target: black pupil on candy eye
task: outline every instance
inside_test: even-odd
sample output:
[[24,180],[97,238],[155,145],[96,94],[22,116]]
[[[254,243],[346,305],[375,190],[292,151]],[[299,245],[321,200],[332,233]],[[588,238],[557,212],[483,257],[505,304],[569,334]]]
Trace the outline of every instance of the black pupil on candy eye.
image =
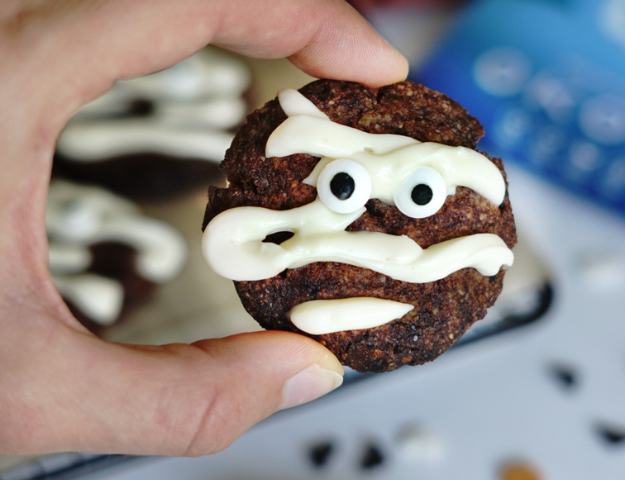
[[427,185],[423,184],[419,184],[414,187],[411,194],[411,197],[414,203],[421,206],[426,205],[431,201],[433,197],[433,193],[431,188]]
[[338,172],[332,179],[330,183],[330,188],[333,195],[340,200],[344,200],[349,199],[352,195],[355,189],[355,182],[353,178],[348,174],[344,172]]

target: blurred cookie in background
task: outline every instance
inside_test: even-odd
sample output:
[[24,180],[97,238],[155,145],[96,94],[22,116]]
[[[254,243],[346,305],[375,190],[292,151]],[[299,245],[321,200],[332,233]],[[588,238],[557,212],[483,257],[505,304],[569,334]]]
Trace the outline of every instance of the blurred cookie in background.
[[70,121],[58,141],[52,174],[78,181],[101,185],[125,196],[137,199],[158,200],[181,194],[216,181],[220,178],[217,168],[233,138],[233,130],[241,124],[249,108],[248,90],[251,82],[251,76],[246,64],[239,58],[212,47],[201,51],[169,69],[136,79],[118,81],[109,92],[84,107]]
[[119,321],[128,310],[147,301],[158,285],[164,284],[176,278],[185,264],[188,252],[187,243],[179,232],[166,223],[143,215],[134,203],[99,187],[79,185],[65,180],[55,179],[51,182],[46,213],[46,225],[49,241],[49,267],[56,286],[73,313],[87,328],[97,333]]

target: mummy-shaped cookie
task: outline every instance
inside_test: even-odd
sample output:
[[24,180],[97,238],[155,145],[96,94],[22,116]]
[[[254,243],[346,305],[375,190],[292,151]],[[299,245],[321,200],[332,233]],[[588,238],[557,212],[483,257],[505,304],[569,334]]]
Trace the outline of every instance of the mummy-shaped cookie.
[[58,141],[55,169],[61,175],[75,179],[104,185],[126,195],[151,198],[170,193],[186,192],[189,187],[200,185],[216,173],[215,167],[222,159],[233,137],[231,130],[241,123],[247,111],[247,104],[243,96],[250,83],[249,71],[241,61],[220,51],[207,49],[170,68],[148,76],[117,82],[109,92],[80,110],[69,123]]
[[[458,318],[457,308],[446,307],[445,302],[464,302],[467,277],[478,278],[477,285],[500,282],[500,271],[514,262],[511,247],[491,225],[507,200],[505,179],[499,167],[484,155],[468,147],[415,139],[409,136],[392,133],[373,133],[333,120],[304,95],[292,89],[279,93],[279,106],[287,117],[268,136],[260,164],[271,165],[272,159],[285,158],[297,161],[304,155],[318,159],[301,183],[314,188],[314,200],[294,208],[274,209],[253,205],[233,205],[211,218],[204,232],[203,247],[208,264],[219,274],[235,281],[246,307],[265,327],[288,329],[310,335],[329,345],[340,344],[335,351],[347,364],[363,370],[386,370],[407,363],[421,363],[429,358],[409,353],[418,350],[430,331],[442,321],[455,327],[447,333],[447,345],[464,331],[468,318]],[[367,342],[377,346],[381,334],[385,350],[407,351],[397,360],[376,362],[376,348],[369,349],[373,362],[361,358],[367,350]],[[420,244],[413,231],[420,227],[450,230],[436,241],[429,237],[426,245]],[[472,228],[454,230],[453,222],[463,221],[453,214],[453,202],[458,202],[463,214],[478,217],[470,221]],[[449,295],[440,299],[441,292],[425,295],[435,285],[452,291],[454,281],[462,294],[455,300]],[[474,310],[483,311],[497,295],[482,293],[482,285],[473,294],[485,296]],[[279,302],[279,315],[251,305],[255,296],[256,303]],[[394,226],[382,217],[383,211],[392,212]],[[509,211],[504,222],[515,229]],[[348,360],[358,348],[358,362]],[[329,96],[327,103],[344,101]],[[468,200],[477,204],[472,212]],[[393,338],[394,328],[402,339]],[[291,294],[292,299],[276,299]],[[306,293],[293,295],[300,288]]]
[[123,308],[139,301],[152,291],[154,286],[171,281],[179,274],[187,258],[187,245],[181,235],[169,225],[142,215],[137,207],[127,200],[96,187],[78,185],[67,181],[56,179],[51,182],[46,213],[46,225],[49,241],[49,267],[54,281],[62,296],[82,320],[90,326],[109,326],[119,319]]

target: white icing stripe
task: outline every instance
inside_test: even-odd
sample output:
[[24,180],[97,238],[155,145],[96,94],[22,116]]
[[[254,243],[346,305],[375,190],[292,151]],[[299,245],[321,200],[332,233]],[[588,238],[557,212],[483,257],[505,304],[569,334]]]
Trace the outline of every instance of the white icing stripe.
[[245,64],[237,58],[216,49],[209,48],[196,53],[183,61],[169,68],[156,73],[128,80],[119,81],[114,88],[133,92],[135,96],[152,99],[190,100],[210,96],[238,96],[248,87],[251,80],[251,75]]
[[74,305],[83,313],[98,324],[105,326],[113,324],[119,316],[123,303],[124,289],[118,282],[99,276],[88,274],[69,277],[54,274],[53,279],[61,295]]
[[180,103],[160,104],[156,106],[153,116],[174,127],[185,129],[191,128],[197,130],[202,128],[207,129],[229,129],[237,126],[245,116],[247,107],[243,99],[239,98],[215,98],[202,101],[199,100],[192,103]]
[[346,158],[355,153],[367,151],[377,155],[382,155],[398,148],[419,143],[410,137],[388,134],[372,134],[344,125],[310,115],[298,115],[289,118],[279,125],[270,136],[266,145],[266,157],[280,157],[300,153],[305,153],[316,156],[334,158]]
[[[195,128],[214,128],[229,129],[238,125],[244,117],[247,110],[246,102],[240,97],[197,99],[192,102],[161,102],[150,105],[151,109],[149,115],[142,117],[144,121],[159,120],[178,127]],[[113,95],[109,93],[83,108],[72,117],[70,124],[85,122],[98,122],[119,121],[131,111],[137,99],[123,95]]]
[[322,112],[311,102],[297,91],[292,89],[284,89],[278,92],[278,99],[281,106],[286,115],[290,117],[301,115],[311,116],[325,120],[329,120],[329,117]]
[[164,122],[134,119],[124,120],[117,119],[70,124],[59,139],[57,149],[63,155],[75,161],[88,163],[121,156],[148,152],[165,154],[173,157],[190,158],[215,162],[221,161],[230,145],[233,135],[225,132],[189,127],[177,128]]
[[464,186],[472,189],[498,206],[504,199],[506,187],[502,174],[490,160],[474,150],[463,147],[453,147],[432,142],[422,143],[408,137],[388,134],[371,134],[343,125],[311,116],[299,115],[286,119],[269,137],[266,148],[266,157],[279,157],[299,153],[304,153],[323,157],[305,183],[314,185],[321,170],[332,160],[346,158],[356,161],[362,165],[369,171],[373,181],[372,197],[392,204],[394,193],[405,178],[419,166],[426,165],[438,170],[445,180],[448,188],[448,194],[453,194],[457,186]]
[[73,244],[62,244],[51,242],[49,245],[49,267],[50,271],[59,274],[79,273],[84,271],[88,268],[92,261],[92,256],[89,250],[85,247]]
[[[318,199],[310,204],[286,211],[277,211],[256,207],[240,207],[222,212],[209,223],[203,236],[203,252],[209,264],[218,274],[233,280],[259,280],[275,276],[287,268],[296,268],[313,262],[330,261],[345,263],[374,270],[398,280],[416,283],[435,281],[463,268],[473,267],[485,275],[495,275],[503,265],[512,265],[513,254],[498,236],[491,234],[478,234],[454,239],[432,246],[425,250],[406,236],[396,236],[375,232],[346,232],[345,227],[362,214],[362,210],[349,214],[337,214],[330,211]],[[267,235],[281,231],[289,231],[295,233],[293,237],[279,245],[261,242]]]
[[317,335],[352,330],[372,328],[382,325],[399,318],[415,308],[411,305],[384,299],[363,297],[331,300],[314,300],[297,305],[291,312],[290,317],[293,324],[304,332]]
[[186,245],[178,233],[167,225],[145,217],[135,218],[122,217],[111,221],[101,227],[100,231],[92,237],[91,242],[96,243],[107,241],[116,241],[137,247],[136,267],[138,272],[145,278],[157,283],[166,283],[178,275],[187,255]]

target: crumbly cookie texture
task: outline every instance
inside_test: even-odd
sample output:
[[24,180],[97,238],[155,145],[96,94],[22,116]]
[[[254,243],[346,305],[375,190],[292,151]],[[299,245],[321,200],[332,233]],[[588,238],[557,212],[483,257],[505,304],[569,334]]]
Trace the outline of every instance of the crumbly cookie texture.
[[[416,365],[432,360],[449,348],[476,321],[482,318],[501,292],[504,271],[486,277],[473,268],[465,268],[436,281],[421,284],[399,281],[371,270],[337,262],[317,262],[298,268],[288,269],[276,276],[263,280],[234,282],[245,309],[265,328],[304,333],[328,347],[343,364],[363,372],[389,371],[405,365]],[[410,137],[422,142],[432,142],[474,149],[483,134],[482,126],[460,106],[446,96],[415,83],[404,82],[376,89],[349,82],[319,80],[302,88],[300,92],[333,121],[368,133],[395,134]],[[270,134],[287,118],[276,99],[250,115],[236,136],[221,166],[228,176],[228,188],[210,187],[203,228],[219,213],[238,206],[258,206],[276,210],[287,210],[313,202],[317,196],[316,188],[303,182],[320,158],[305,154],[265,158],[265,147]],[[368,231],[408,237],[424,248],[455,238],[480,233],[496,234],[511,249],[516,242],[515,224],[507,193],[503,202],[497,206],[469,188],[458,187],[436,214],[421,219],[409,218],[392,205],[371,198],[365,205],[366,212],[347,227],[347,231]],[[365,296],[392,300],[413,305],[414,309],[398,319],[378,327],[316,335],[306,334],[293,325],[289,316],[294,306],[310,300],[349,298]],[[491,159],[495,166],[504,174],[500,159]]]

